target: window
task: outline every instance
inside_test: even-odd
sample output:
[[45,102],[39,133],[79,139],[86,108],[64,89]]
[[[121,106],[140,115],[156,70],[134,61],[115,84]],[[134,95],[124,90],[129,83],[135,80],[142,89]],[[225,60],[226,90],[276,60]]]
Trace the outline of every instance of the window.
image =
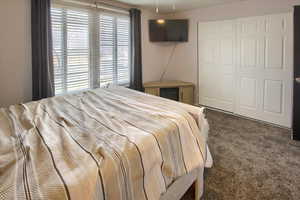
[[109,83],[122,84],[129,84],[129,18],[122,18],[114,16],[108,15],[100,15],[100,85]]
[[53,57],[54,67],[55,95],[69,92],[82,90],[90,88],[95,88],[110,84],[126,85],[129,83],[130,65],[130,41],[129,26],[130,28],[129,16],[121,15],[110,13],[101,12],[93,10],[81,10],[73,8],[57,7],[54,6],[51,10],[53,45]]

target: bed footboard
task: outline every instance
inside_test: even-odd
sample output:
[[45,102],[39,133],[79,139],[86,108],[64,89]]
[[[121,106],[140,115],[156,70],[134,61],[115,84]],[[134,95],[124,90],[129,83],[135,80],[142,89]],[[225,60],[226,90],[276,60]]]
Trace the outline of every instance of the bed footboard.
[[182,197],[190,187],[194,184],[195,188],[195,200],[200,200],[203,193],[203,169],[197,169],[194,170],[188,174],[180,178],[173,183],[165,193],[161,196],[160,200],[180,200]]

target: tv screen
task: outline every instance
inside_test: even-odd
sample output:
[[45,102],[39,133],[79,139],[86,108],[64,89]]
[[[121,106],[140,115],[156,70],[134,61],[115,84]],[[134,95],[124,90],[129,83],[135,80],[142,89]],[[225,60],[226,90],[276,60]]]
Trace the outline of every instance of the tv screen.
[[188,40],[188,20],[184,19],[169,20],[159,19],[157,20],[149,20],[149,29],[150,41],[153,42],[187,42]]

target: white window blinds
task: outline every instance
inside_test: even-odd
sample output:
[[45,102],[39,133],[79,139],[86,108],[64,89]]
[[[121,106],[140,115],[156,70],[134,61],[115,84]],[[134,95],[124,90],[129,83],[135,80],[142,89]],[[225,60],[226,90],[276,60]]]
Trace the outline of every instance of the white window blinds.
[[110,13],[106,13],[93,10],[80,10],[72,8],[58,7],[54,6],[51,10],[53,41],[53,49],[55,89],[55,95],[59,94],[91,88],[99,87],[108,84],[113,84],[126,85],[129,83],[130,57],[130,36],[129,29],[130,25],[128,16],[119,15]]
[[122,17],[117,17],[109,15],[101,14],[100,17],[100,85],[110,83],[121,84],[125,84],[129,83],[129,23],[129,19]]

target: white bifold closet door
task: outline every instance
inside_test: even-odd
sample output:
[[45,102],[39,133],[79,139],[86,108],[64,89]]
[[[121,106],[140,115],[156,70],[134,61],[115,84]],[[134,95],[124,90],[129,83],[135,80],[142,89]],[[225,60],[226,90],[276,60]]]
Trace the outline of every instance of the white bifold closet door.
[[234,111],[235,101],[235,66],[236,28],[235,21],[221,21],[219,22],[215,22],[199,23],[198,28],[199,40],[198,44],[199,58],[199,71],[200,75],[199,86],[200,91],[199,95],[200,99],[200,104],[232,112]]
[[281,14],[246,18],[227,21],[199,23],[199,90],[199,100],[200,104],[221,109],[227,111],[248,117],[276,124],[287,127],[291,127],[293,70],[293,18],[291,13]]

